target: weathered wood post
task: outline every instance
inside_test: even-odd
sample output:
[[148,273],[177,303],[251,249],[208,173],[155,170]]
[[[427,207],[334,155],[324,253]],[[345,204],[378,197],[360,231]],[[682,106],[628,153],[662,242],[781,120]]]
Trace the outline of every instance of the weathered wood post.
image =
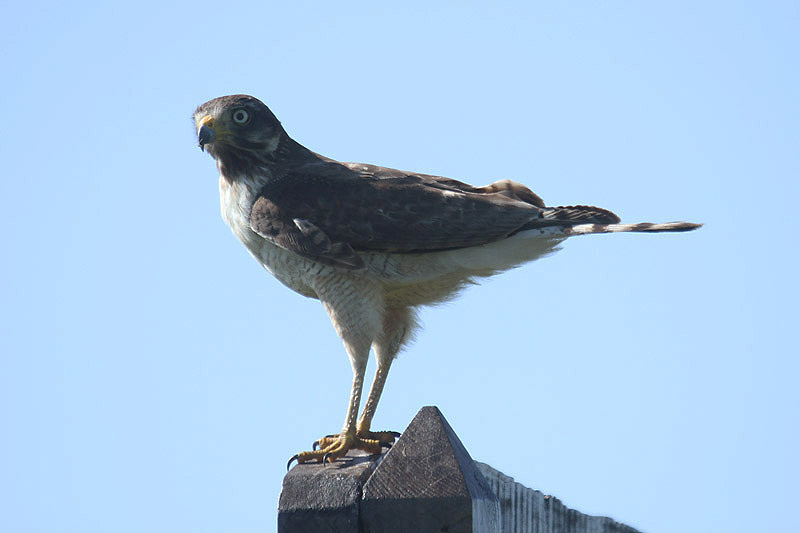
[[510,478],[486,465],[473,461],[453,430],[436,407],[423,407],[392,448],[380,457],[353,453],[331,465],[307,464],[296,466],[285,476],[279,504],[278,533],[391,533],[398,532],[499,533],[504,532],[637,533],[634,529],[604,517],[591,517],[569,509],[556,499],[519,485]]

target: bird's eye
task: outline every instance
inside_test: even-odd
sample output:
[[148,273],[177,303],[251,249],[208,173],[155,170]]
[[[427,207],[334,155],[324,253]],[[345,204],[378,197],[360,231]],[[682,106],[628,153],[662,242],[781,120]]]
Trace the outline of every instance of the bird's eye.
[[250,117],[249,113],[243,109],[238,109],[233,112],[232,117],[234,122],[239,125],[244,125],[249,121]]

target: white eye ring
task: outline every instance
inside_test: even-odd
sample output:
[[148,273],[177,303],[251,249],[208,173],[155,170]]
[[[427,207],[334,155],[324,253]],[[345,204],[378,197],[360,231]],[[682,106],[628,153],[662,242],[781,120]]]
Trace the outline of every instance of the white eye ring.
[[250,115],[246,110],[242,109],[238,109],[233,112],[232,117],[233,120],[236,124],[241,125],[245,124],[249,121]]

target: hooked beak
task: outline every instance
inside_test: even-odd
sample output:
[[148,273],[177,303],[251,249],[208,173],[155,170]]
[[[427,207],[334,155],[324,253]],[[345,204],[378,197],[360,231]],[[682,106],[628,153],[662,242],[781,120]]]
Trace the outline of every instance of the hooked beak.
[[214,141],[216,137],[216,132],[213,128],[214,124],[214,119],[210,116],[206,116],[199,122],[199,126],[197,134],[199,147],[204,151],[204,146]]

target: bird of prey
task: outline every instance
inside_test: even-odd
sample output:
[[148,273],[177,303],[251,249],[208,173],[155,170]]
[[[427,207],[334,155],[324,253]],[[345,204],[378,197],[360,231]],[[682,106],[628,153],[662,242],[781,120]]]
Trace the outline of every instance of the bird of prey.
[[[675,232],[693,230],[701,225],[687,222],[622,224],[615,214],[605,209],[585,205],[549,207],[526,186],[507,179],[478,187],[449,178],[402,171],[368,164],[339,162],[313,152],[291,138],[268,107],[253,96],[233,95],[213,99],[197,107],[194,118],[199,146],[217,161],[222,216],[253,257],[288,288],[322,303],[343,343],[353,369],[353,382],[342,432],[316,441],[312,450],[298,453],[289,462],[334,461],[355,447],[374,454],[391,445],[398,433],[387,431],[371,432],[371,422],[393,360],[417,329],[416,308],[448,300],[477,279],[490,276],[552,253],[569,236],[618,232]],[[358,418],[367,361],[372,348],[377,361],[377,369],[363,411]]]

